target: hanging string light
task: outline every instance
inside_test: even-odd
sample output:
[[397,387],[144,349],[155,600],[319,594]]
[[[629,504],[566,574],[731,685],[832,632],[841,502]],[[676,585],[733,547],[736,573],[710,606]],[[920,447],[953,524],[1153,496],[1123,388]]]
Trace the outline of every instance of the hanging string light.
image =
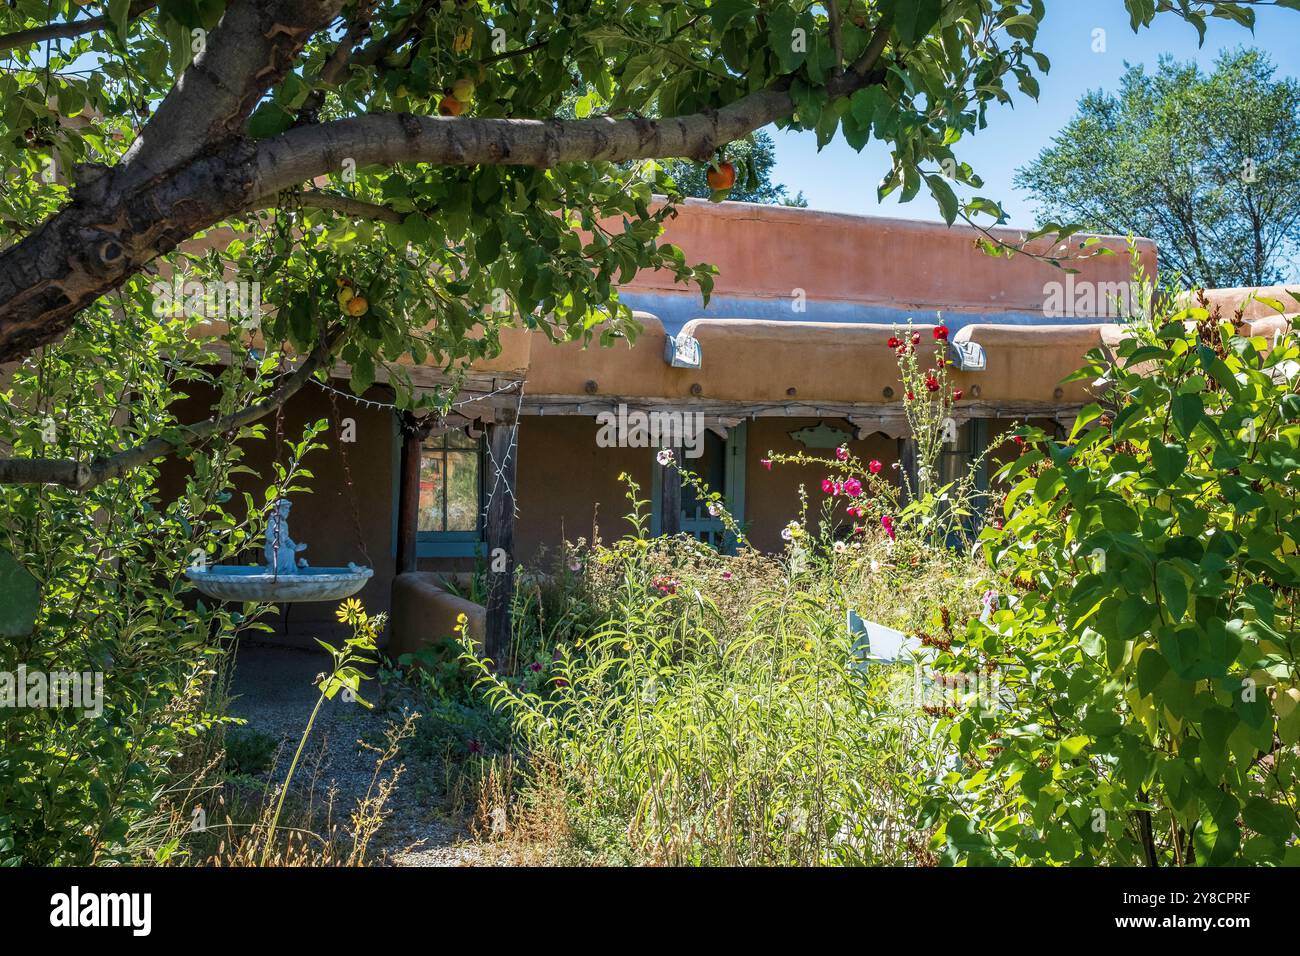
[[484,503],[483,512],[485,520],[498,489],[503,487],[510,500],[512,512],[517,518],[519,513],[518,501],[511,483],[506,477],[505,468],[516,453],[517,448],[519,423],[524,397],[523,381],[520,381],[516,409],[510,431],[510,441],[503,460],[498,462],[493,454],[491,441],[487,443],[488,464],[492,479],[492,484]]

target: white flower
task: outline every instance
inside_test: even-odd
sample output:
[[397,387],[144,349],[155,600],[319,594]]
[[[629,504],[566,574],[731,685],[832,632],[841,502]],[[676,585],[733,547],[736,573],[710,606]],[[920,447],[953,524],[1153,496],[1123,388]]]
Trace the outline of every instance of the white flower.
[[710,501],[707,507],[708,513],[713,517],[718,517],[722,512],[722,508],[719,503]]
[[836,540],[833,545],[833,551],[837,554],[844,554],[847,550],[847,546],[845,542],[840,540]]
[[663,449],[657,453],[656,458],[657,462],[662,466],[667,466],[672,463],[674,459],[674,455],[672,449]]
[[870,563],[870,568],[871,572],[875,573],[880,570],[880,564],[878,560],[872,559]]

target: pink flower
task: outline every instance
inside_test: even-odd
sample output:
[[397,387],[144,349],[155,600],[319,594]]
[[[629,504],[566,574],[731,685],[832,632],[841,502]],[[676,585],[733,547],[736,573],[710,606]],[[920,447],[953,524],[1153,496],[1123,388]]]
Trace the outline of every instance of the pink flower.
[[856,478],[849,478],[844,483],[843,487],[844,493],[852,497],[856,497],[861,494],[862,488],[861,482]]
[[887,515],[883,515],[881,518],[881,524],[886,533],[889,537],[891,541],[895,540],[896,534],[891,516]]
[[543,669],[541,663],[537,662],[533,662],[529,667],[530,670],[535,673],[539,672]]
[[773,462],[769,459],[760,459],[760,463],[766,470],[771,471]]
[[836,458],[840,461],[844,461],[848,459],[849,455],[849,451],[846,446],[841,446],[836,449],[835,454]]
[[948,326],[941,324],[933,328],[933,335],[936,340],[947,340],[949,333]]
[[829,478],[824,478],[821,483],[821,487],[824,493],[829,495],[835,493],[836,489],[835,483]]
[[872,459],[868,464],[868,469],[872,475],[879,474],[882,469],[882,463],[878,460]]
[[721,576],[725,580],[730,580],[732,576],[732,572],[728,571],[724,571]]

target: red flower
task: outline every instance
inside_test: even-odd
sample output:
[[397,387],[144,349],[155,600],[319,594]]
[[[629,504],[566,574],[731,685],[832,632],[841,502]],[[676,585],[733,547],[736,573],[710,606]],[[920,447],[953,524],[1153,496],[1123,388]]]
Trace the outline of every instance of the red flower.
[[910,337],[912,345],[916,345],[920,343],[921,339],[920,333],[915,331],[911,333]]
[[773,462],[769,459],[760,459],[760,463],[766,470],[771,471]]
[[925,386],[929,392],[933,393],[939,390],[940,386],[938,381],[933,374],[928,374],[925,380]]
[[821,483],[821,487],[824,493],[829,495],[834,493],[836,489],[835,484],[830,478],[824,478]]
[[1023,437],[1018,435],[1014,435],[1012,440],[1013,440],[1015,444],[1022,446],[1026,443]]
[[835,455],[838,461],[844,461],[848,459],[849,455],[849,451],[846,446],[841,446],[836,448]]
[[947,326],[943,324],[933,327],[933,335],[936,340],[946,341],[949,334],[949,330]]
[[868,464],[868,469],[871,474],[879,474],[882,469],[882,463],[878,460],[872,459]]
[[895,336],[891,336],[887,341],[887,346],[892,349],[897,349],[903,344],[899,338]]
[[906,393],[906,398],[910,401],[916,399],[913,391],[909,389]]
[[962,400],[963,394],[962,389],[956,389],[953,393],[953,400],[958,401]]

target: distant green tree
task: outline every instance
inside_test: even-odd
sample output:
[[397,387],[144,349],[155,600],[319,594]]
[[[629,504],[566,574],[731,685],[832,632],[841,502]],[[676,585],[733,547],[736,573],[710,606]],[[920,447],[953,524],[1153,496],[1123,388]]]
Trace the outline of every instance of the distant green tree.
[[[736,165],[738,174],[737,183],[726,197],[730,200],[801,207],[807,207],[807,202],[801,191],[792,196],[786,186],[772,181],[772,171],[776,162],[774,141],[766,131],[760,130],[753,135],[752,141],[744,140],[729,144],[725,157]],[[708,199],[712,193],[706,178],[709,166],[685,160],[670,160],[662,164],[685,196]]]
[[1038,203],[1041,223],[1075,221],[1092,230],[1146,236],[1158,242],[1162,272],[1205,287],[1261,286],[1297,277],[1294,255],[1300,245],[1300,82],[1274,79],[1275,67],[1265,53],[1252,48],[1222,54],[1208,76],[1193,63],[1162,58],[1155,73],[1130,65],[1122,79],[1118,96],[1095,90],[1081,99],[1078,113],[1031,164],[1017,171],[1016,184],[1030,191]]

